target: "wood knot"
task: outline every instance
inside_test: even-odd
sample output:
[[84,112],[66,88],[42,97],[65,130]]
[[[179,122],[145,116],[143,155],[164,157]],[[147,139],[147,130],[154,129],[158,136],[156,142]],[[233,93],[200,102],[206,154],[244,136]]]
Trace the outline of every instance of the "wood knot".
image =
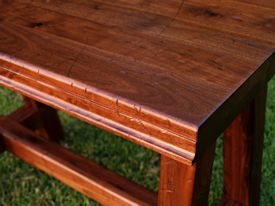
[[194,14],[197,15],[201,15],[209,17],[223,17],[223,15],[217,12],[212,10],[212,9],[201,7],[192,7],[188,9],[190,10],[189,11]]
[[211,10],[205,10],[205,14],[210,17],[216,17],[220,16],[220,14]]
[[42,22],[31,22],[30,25],[31,28],[34,28],[43,26],[45,24]]

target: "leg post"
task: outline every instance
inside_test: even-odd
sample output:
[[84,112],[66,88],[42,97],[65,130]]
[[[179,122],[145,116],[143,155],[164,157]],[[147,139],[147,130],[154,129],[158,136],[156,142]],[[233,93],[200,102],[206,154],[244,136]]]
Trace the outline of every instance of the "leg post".
[[224,132],[224,196],[220,205],[225,206],[229,205],[248,206],[255,205],[255,206],[259,205],[261,169],[263,144],[264,130],[265,115],[266,97],[267,87],[265,87],[258,95],[232,123],[230,127]]
[[10,115],[9,118],[10,118],[20,123],[30,129],[34,131],[37,135],[43,139],[58,142],[64,138],[64,135],[62,125],[60,121],[57,113],[56,110],[41,103],[35,101],[26,97],[24,97],[25,103],[24,107],[21,108]]
[[158,205],[161,206],[203,206],[208,204],[208,196],[211,178],[212,167],[214,158],[215,148],[215,144],[213,144],[197,161],[194,165],[185,165],[169,158],[164,156],[161,157],[161,169],[159,190]]
[[64,135],[62,125],[60,121],[57,113],[56,110],[43,104],[27,98],[25,98],[25,102],[26,104],[30,104],[34,107],[38,109],[39,111],[38,115],[37,115],[32,118],[28,119],[29,120],[23,123],[29,127],[33,127],[34,130],[37,134],[45,139],[50,140],[57,142],[58,142],[64,138]]

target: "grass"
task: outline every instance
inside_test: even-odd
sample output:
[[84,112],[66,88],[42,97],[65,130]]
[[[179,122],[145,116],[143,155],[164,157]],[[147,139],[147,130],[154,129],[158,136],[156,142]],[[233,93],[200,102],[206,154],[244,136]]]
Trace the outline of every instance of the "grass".
[[[66,139],[62,144],[88,158],[96,161],[101,164],[138,183],[152,190],[157,191],[158,187],[159,167],[159,155],[156,153],[131,143],[116,136],[101,130],[62,113],[59,113],[65,129]],[[99,205],[99,204],[64,185],[53,178],[19,160],[19,159],[6,152],[0,155],[0,206],[31,206],[35,205],[44,206],[56,206],[60,205],[71,206],[82,206]],[[275,78],[269,84],[268,102],[263,160],[261,194],[261,206],[275,206],[275,142],[273,137],[275,136]],[[215,205],[222,193],[222,138],[219,138],[217,147],[211,186],[211,190],[209,196],[210,205]],[[20,96],[10,91],[0,87],[0,114],[5,115],[22,105],[22,100]]]

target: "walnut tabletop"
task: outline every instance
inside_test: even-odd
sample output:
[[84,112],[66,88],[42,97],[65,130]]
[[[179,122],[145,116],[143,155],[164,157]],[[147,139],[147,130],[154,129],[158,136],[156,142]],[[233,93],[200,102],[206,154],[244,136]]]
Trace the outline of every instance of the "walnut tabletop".
[[228,1],[208,0],[161,0],[157,1],[137,0],[132,1],[122,0],[111,1],[105,0],[65,0],[45,1],[39,0],[0,0],[0,84],[53,107],[60,109],[83,120],[179,161],[191,164],[204,149],[213,142],[252,98],[264,87],[275,71],[275,5],[273,0]]

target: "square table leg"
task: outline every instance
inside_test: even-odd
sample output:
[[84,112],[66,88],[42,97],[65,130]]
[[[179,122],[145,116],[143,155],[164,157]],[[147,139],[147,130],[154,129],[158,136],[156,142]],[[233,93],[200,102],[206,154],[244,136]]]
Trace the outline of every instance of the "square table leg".
[[14,120],[35,132],[37,135],[43,139],[58,142],[64,138],[64,134],[62,125],[60,121],[57,113],[56,110],[50,107],[31,99],[24,97],[24,99],[25,105],[21,108],[12,113],[9,117]]
[[200,206],[208,204],[208,196],[211,179],[212,166],[213,164],[215,149],[215,144],[214,144],[208,148],[208,149],[202,157],[193,165],[186,165],[164,156],[161,157],[161,169],[158,201],[158,205],[165,206]]
[[228,205],[232,206],[235,205],[242,206],[259,205],[261,169],[263,145],[264,129],[265,118],[266,96],[267,90],[266,86],[256,97],[233,122],[229,128],[224,132],[224,195],[220,205],[224,206]]
[[25,100],[26,104],[30,104],[37,108],[40,111],[37,116],[32,119],[29,119],[27,124],[30,125],[28,126],[33,125],[35,130],[39,133],[39,137],[40,135],[46,139],[58,142],[64,138],[64,134],[62,125],[59,118],[56,110],[43,104],[27,98],[25,98]]

